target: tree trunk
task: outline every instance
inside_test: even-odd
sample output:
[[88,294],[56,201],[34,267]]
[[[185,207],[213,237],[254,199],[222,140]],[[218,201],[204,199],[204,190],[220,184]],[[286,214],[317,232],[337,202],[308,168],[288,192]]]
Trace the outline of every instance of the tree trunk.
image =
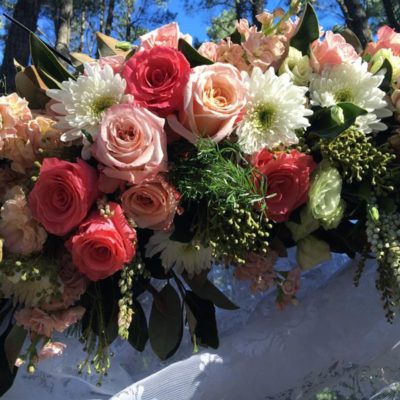
[[59,11],[56,36],[56,49],[64,55],[68,56],[69,52],[69,45],[71,33],[71,20],[73,12],[73,0],[62,0],[60,3],[60,7]]
[[84,48],[85,36],[86,18],[86,13],[87,11],[85,6],[82,10],[81,14],[80,23],[80,33],[79,48],[79,52],[83,52]]
[[106,35],[110,35],[112,30],[112,26],[113,22],[114,14],[115,0],[109,0],[108,10],[106,24],[105,29],[105,33]]
[[126,0],[126,9],[127,13],[126,18],[125,36],[125,40],[128,42],[132,41],[131,40],[132,32],[132,24],[131,22],[132,14],[134,10],[134,4],[133,0]]
[[356,34],[363,46],[365,46],[368,42],[372,40],[371,32],[369,28],[368,19],[365,8],[361,3],[360,0],[338,0],[339,5],[344,13],[345,20],[348,27]]
[[235,5],[236,19],[239,20],[246,17],[245,13],[246,15],[245,5],[243,0],[235,0]]
[[105,25],[105,20],[106,4],[106,0],[101,0],[100,4],[100,8],[99,25],[99,31],[103,33],[104,33]]
[[394,11],[394,6],[392,1],[390,0],[382,0],[386,15],[387,15],[387,19],[390,27],[394,28],[397,32],[400,32],[400,21],[397,20]]
[[[7,33],[5,47],[3,62],[0,71],[0,78],[4,78],[6,81],[6,88],[7,92],[11,92],[15,90],[15,75],[16,73],[13,60],[15,59],[22,65],[27,65],[30,53],[29,44],[29,34],[12,22],[9,26]],[[40,0],[18,0],[14,8],[13,17],[32,31],[36,31],[38,18],[40,10]]]
[[264,0],[253,0],[251,7],[252,19],[253,24],[257,26],[258,29],[261,29],[261,23],[257,20],[256,16],[264,11]]

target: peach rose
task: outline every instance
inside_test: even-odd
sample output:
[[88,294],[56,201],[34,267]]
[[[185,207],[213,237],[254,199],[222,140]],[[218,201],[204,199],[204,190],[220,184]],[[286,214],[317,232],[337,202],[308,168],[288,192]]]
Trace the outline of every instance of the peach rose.
[[311,66],[315,72],[319,73],[327,66],[337,65],[345,63],[351,63],[356,61],[360,57],[352,45],[347,43],[343,36],[339,34],[335,34],[331,31],[326,31],[325,38],[322,42],[318,39],[311,44]]
[[265,36],[263,32],[250,32],[246,41],[242,43],[243,49],[245,50],[246,56],[250,64],[254,67],[259,67],[264,72],[271,66],[277,70],[288,52],[289,45],[285,37],[278,35]]
[[130,104],[121,104],[110,107],[106,112],[102,121],[100,130],[91,149],[94,157],[105,166],[100,169],[107,177],[128,181],[134,183],[139,183],[145,179],[154,176],[160,171],[166,171],[166,136],[164,130],[164,120],[155,115],[147,109]]
[[139,228],[146,228],[156,230],[167,230],[171,225],[178,207],[180,196],[173,186],[168,183],[163,177],[158,176],[153,180],[149,181],[145,181],[138,185],[135,185],[127,189],[122,195],[122,207],[127,216],[132,219]]
[[246,102],[246,97],[244,83],[239,71],[234,66],[221,63],[216,63],[212,65],[201,66],[194,68],[184,94],[184,106],[178,117],[173,114],[167,117],[169,125],[174,131],[182,136],[192,143],[196,143],[199,137],[208,137],[217,143],[229,135],[233,130],[237,119]]
[[33,219],[27,204],[27,200],[23,189],[19,186],[15,186],[6,193],[5,198],[5,202],[1,208],[0,231],[0,235],[4,240],[4,247],[13,254],[28,255],[37,252],[41,250],[47,237],[46,231]]
[[367,47],[365,52],[368,54],[374,55],[378,50],[384,48],[391,49],[395,56],[400,56],[400,33],[398,33],[393,29],[386,25],[380,28],[377,33],[378,39],[376,43],[374,42],[369,43]]

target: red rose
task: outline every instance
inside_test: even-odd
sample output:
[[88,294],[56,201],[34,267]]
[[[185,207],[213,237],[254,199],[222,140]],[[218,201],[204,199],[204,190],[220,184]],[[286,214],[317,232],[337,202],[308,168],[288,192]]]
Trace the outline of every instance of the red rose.
[[49,233],[60,236],[67,234],[68,232],[79,225],[85,217],[98,196],[97,181],[97,171],[79,158],[76,164],[55,158],[46,158],[43,162],[40,172],[39,178],[29,196],[29,207],[33,217],[41,223]]
[[79,227],[79,232],[70,239],[65,245],[71,253],[73,262],[79,271],[93,281],[104,279],[122,269],[123,265],[131,261],[135,254],[135,249],[134,242],[136,239],[136,233],[128,224],[119,205],[115,203],[109,203],[111,214],[109,217],[101,215],[98,210],[94,211]]
[[316,165],[311,156],[301,153],[296,150],[292,150],[288,153],[282,152],[278,152],[274,153],[264,149],[252,156],[252,163],[267,179],[267,195],[274,195],[267,199],[267,209],[268,217],[277,222],[287,221],[291,212],[298,207],[307,201],[310,182],[310,176]]
[[140,51],[130,58],[125,65],[122,75],[127,82],[127,93],[132,94],[137,102],[162,117],[165,117],[174,111],[182,109],[183,96],[183,92],[190,75],[190,65],[183,55],[177,50],[169,47],[161,46],[157,46],[151,49]]

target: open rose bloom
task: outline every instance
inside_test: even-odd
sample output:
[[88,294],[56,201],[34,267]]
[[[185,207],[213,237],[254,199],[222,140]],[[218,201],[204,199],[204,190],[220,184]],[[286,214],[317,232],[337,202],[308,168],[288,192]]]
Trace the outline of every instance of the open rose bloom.
[[400,194],[400,33],[385,25],[378,30],[377,39],[361,49],[348,30],[323,32],[310,1],[300,10],[301,2],[291,0],[289,10],[264,11],[253,18],[253,24],[244,18],[234,22],[235,31],[225,38],[193,46],[190,37],[173,21],[139,36],[136,46],[98,33],[99,58],[75,54],[73,63],[83,62],[72,72],[32,33],[33,65],[17,72],[17,92],[0,97],[0,354],[9,354],[3,343],[19,343],[23,334],[30,344],[14,351],[5,371],[0,364],[0,380],[11,375],[8,366],[26,364],[30,373],[40,361],[70,351],[55,335],[59,333],[76,335],[89,354],[79,365],[79,372],[94,371],[104,376],[111,364],[107,347],[119,336],[141,352],[149,345],[162,361],[176,353],[183,333],[197,346],[218,347],[215,306],[234,310],[236,306],[207,275],[217,265],[225,266],[253,297],[271,289],[279,309],[296,304],[303,271],[321,264],[334,252],[355,256],[361,252],[359,273],[366,255],[375,257],[378,263],[377,288],[381,290],[387,316],[392,319],[400,290]]

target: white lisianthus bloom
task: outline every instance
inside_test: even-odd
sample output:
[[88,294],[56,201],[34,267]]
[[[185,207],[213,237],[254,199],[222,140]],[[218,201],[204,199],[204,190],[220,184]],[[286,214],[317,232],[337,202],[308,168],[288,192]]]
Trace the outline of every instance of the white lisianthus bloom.
[[198,243],[194,241],[186,243],[171,240],[170,238],[171,232],[163,231],[157,231],[150,238],[146,246],[146,257],[152,257],[159,254],[163,267],[167,271],[174,267],[179,274],[185,271],[191,276],[192,276],[210,268],[213,261],[212,252],[212,248],[204,248]]
[[130,101],[131,96],[125,96],[126,81],[119,74],[115,74],[110,66],[106,65],[102,67],[96,64],[85,64],[85,73],[79,76],[76,81],[70,79],[61,83],[61,89],[50,89],[46,92],[48,96],[57,102],[50,106],[52,110],[59,115],[58,120],[57,127],[64,132],[60,139],[63,141],[68,142],[83,137],[82,130],[88,131],[92,137],[95,137],[104,112],[108,108],[113,105]]
[[387,107],[387,102],[384,100],[386,93],[379,88],[384,78],[383,72],[374,75],[368,71],[368,64],[360,60],[350,64],[342,64],[323,69],[322,74],[314,74],[311,80],[310,89],[311,104],[315,106],[330,107],[342,102],[350,102],[357,106],[366,110],[368,114],[357,117],[355,124],[361,130],[365,133],[386,130],[387,126],[380,120],[393,114]]
[[310,124],[306,117],[312,115],[312,110],[306,108],[306,99],[305,95],[308,89],[302,86],[297,86],[293,83],[289,74],[285,73],[279,76],[275,74],[274,69],[270,68],[264,73],[256,66],[249,77],[245,72],[245,83],[248,95],[248,101],[243,118],[237,132],[240,144],[244,152],[251,154],[265,148],[272,149],[282,145],[287,147],[299,143],[295,130],[307,128]]

